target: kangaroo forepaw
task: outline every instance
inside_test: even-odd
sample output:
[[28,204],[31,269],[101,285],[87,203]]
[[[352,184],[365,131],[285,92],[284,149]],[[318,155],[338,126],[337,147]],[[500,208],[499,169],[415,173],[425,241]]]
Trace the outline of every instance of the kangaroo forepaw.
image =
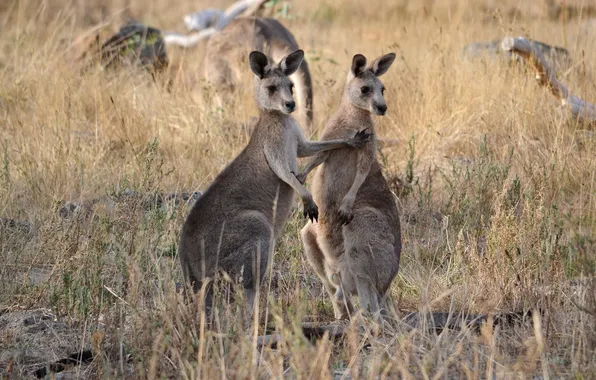
[[346,225],[350,223],[353,219],[354,218],[354,214],[352,208],[341,206],[338,212],[339,214],[339,220],[342,225]]
[[360,148],[364,147],[366,143],[370,141],[371,139],[372,134],[371,133],[367,133],[368,128],[365,129],[357,132],[350,142],[351,146],[355,148]]
[[312,199],[309,200],[304,202],[304,209],[303,214],[305,218],[308,217],[311,221],[312,222],[318,221],[318,207]]

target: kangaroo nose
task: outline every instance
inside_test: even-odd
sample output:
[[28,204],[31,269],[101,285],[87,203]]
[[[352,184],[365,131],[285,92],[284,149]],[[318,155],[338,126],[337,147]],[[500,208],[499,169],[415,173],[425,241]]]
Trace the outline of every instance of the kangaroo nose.
[[381,115],[385,114],[385,113],[387,109],[387,105],[383,104],[381,105],[377,105],[377,108],[379,112]]
[[291,100],[293,101],[286,101],[285,103],[285,107],[289,110],[293,110],[295,109],[295,105],[296,105],[295,101]]

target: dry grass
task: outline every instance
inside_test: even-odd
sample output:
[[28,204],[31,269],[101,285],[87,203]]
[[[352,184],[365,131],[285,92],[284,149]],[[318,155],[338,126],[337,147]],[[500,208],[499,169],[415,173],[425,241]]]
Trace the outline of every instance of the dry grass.
[[[204,331],[196,311],[183,303],[173,284],[182,280],[175,254],[178,232],[184,219],[185,209],[155,209],[145,212],[135,203],[95,211],[95,218],[61,219],[56,211],[63,200],[85,199],[130,189],[145,192],[203,190],[249,140],[243,125],[255,112],[250,87],[233,95],[220,108],[202,77],[203,46],[191,51],[170,48],[172,91],[142,70],[79,73],[79,67],[68,60],[70,42],[90,25],[65,1],[22,0],[0,5],[0,160],[0,216],[33,223],[35,234],[0,232],[0,303],[13,308],[49,307],[83,332],[80,345],[94,348],[95,360],[81,377],[250,378],[254,377],[329,378],[339,373],[358,378],[593,378],[596,367],[596,284],[571,288],[569,279],[594,276],[596,261],[596,139],[591,129],[558,116],[554,99],[520,68],[487,59],[467,62],[460,53],[466,43],[523,34],[531,38],[568,48],[576,65],[562,78],[580,97],[596,102],[596,24],[583,17],[547,19],[545,1],[522,6],[513,1],[454,0],[438,2],[334,1],[292,1],[295,19],[284,21],[306,51],[314,80],[316,126],[321,128],[337,106],[353,53],[364,53],[369,59],[393,50],[399,57],[384,78],[389,114],[376,120],[381,136],[400,139],[401,144],[381,152],[386,174],[400,194],[403,238],[402,266],[391,292],[401,309],[485,313],[535,310],[533,322],[510,328],[483,328],[479,335],[467,329],[434,333],[392,325],[375,338],[367,332],[368,320],[356,321],[344,342],[324,340],[310,346],[295,328],[303,318],[331,319],[330,303],[303,256],[298,231],[305,222],[296,211],[278,243],[270,281],[263,291],[258,323],[246,332],[233,305],[222,306],[213,331]],[[181,30],[181,16],[187,12],[228,2],[154,0],[149,2],[96,0],[87,2],[90,15],[114,14],[128,3],[135,18],[166,30]],[[263,333],[266,324],[287,338],[278,350],[255,351],[250,336]],[[29,268],[53,268],[49,280],[36,286],[28,281]],[[17,363],[13,373],[28,370],[27,363]]]

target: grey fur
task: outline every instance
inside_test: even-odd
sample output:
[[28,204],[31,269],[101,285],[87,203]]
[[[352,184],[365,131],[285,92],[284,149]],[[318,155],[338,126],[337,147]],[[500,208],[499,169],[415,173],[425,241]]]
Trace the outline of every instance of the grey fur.
[[[232,21],[220,31],[212,35],[207,44],[205,59],[205,73],[207,80],[219,88],[234,88],[241,83],[245,67],[246,57],[251,50],[257,50],[263,52],[277,62],[288,53],[299,49],[297,42],[291,33],[277,20],[259,17],[241,17]],[[304,59],[299,68],[290,78],[296,87],[296,93],[301,116],[308,132],[312,129],[313,116],[312,83],[307,63]]]
[[376,76],[385,73],[395,58],[395,54],[387,54],[366,67],[366,58],[361,55],[355,55],[348,77],[340,108],[327,124],[323,133],[322,140],[345,138],[361,128],[367,128],[373,135],[373,143],[358,151],[343,149],[318,153],[297,177],[302,183],[310,171],[322,164],[313,179],[312,190],[314,198],[321,210],[321,216],[318,224],[309,223],[302,229],[301,234],[306,256],[314,270],[321,279],[332,300],[336,319],[348,318],[353,309],[349,296],[358,294],[360,307],[375,314],[384,307],[385,296],[399,268],[401,245],[400,225],[395,196],[390,190],[375,156],[376,150],[376,138],[371,113],[382,115],[387,109],[383,93],[384,86]]
[[[322,142],[307,141],[298,124],[289,114],[294,110],[291,88],[292,84],[288,77],[298,68],[304,52],[298,50],[286,56],[276,65],[262,53],[254,51],[250,55],[250,66],[255,75],[255,98],[261,113],[247,146],[216,178],[212,184],[196,202],[182,228],[178,251],[185,281],[197,292],[208,278],[213,278],[218,271],[223,270],[234,279],[240,280],[251,303],[258,285],[266,273],[275,242],[290,214],[295,190],[303,201],[305,215],[314,220],[318,217],[318,210],[310,193],[297,179],[297,157],[311,156],[322,151],[341,148],[363,148],[371,136],[360,133],[354,137]],[[208,292],[206,302],[207,307],[211,302],[211,296]]]

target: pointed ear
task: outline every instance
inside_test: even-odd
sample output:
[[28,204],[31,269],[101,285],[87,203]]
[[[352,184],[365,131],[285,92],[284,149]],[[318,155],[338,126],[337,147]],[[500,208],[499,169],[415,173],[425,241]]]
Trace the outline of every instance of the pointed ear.
[[279,66],[284,75],[289,76],[293,74],[297,70],[301,64],[304,58],[304,54],[303,50],[296,50],[285,57],[280,61]]
[[366,57],[361,54],[356,54],[353,58],[352,62],[351,71],[354,76],[358,76],[360,73],[364,71],[366,64],[367,60]]
[[371,70],[376,77],[380,76],[385,74],[394,61],[396,57],[396,53],[390,53],[378,58],[377,58],[371,66]]
[[268,59],[266,55],[259,51],[252,51],[249,56],[249,62],[252,72],[256,75],[261,79],[265,76],[266,72],[266,68],[268,64]]

